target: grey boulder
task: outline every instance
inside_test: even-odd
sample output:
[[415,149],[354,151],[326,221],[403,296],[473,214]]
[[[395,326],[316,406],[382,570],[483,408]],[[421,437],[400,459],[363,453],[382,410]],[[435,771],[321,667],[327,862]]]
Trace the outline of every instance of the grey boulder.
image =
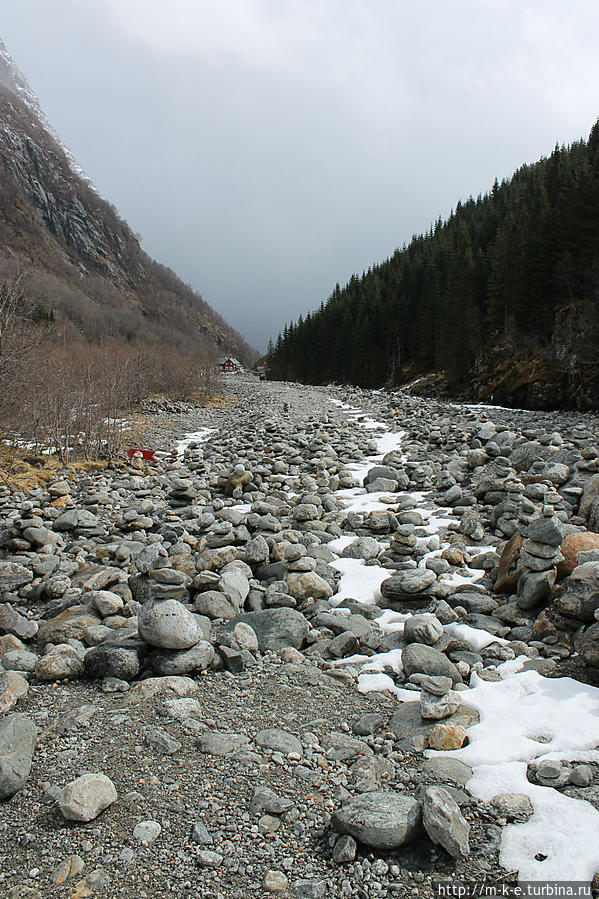
[[350,798],[332,815],[331,826],[340,833],[352,836],[358,841],[378,850],[391,851],[415,839],[421,832],[422,820],[421,805],[414,798],[396,793],[380,791],[374,791]]
[[443,633],[443,626],[433,613],[422,613],[424,614],[414,615],[405,622],[404,633],[404,639],[406,643],[419,643],[431,646],[440,640]]
[[22,713],[13,713],[0,720],[0,800],[8,799],[23,787],[29,775],[37,738],[37,729],[33,721],[26,715]]
[[197,643],[203,636],[200,626],[191,612],[183,605],[175,599],[169,599],[162,601],[148,602],[141,608],[138,618],[138,633],[149,644],[158,648],[175,650],[188,649]]
[[434,676],[445,676],[450,678],[454,684],[463,682],[461,676],[455,665],[442,653],[433,647],[419,643],[411,643],[402,652],[402,664],[406,677],[416,673],[422,673]]
[[306,618],[295,609],[284,607],[259,611],[246,613],[236,617],[225,626],[225,632],[231,632],[237,623],[242,622],[250,625],[257,637],[259,650],[263,652],[267,650],[278,651],[283,648],[290,646],[300,650],[306,641],[310,628]]
[[86,822],[93,820],[105,809],[117,800],[117,793],[113,783],[106,775],[93,773],[81,776],[65,786],[61,791],[57,801],[63,817],[67,820]]
[[159,651],[152,653],[149,659],[150,666],[154,673],[161,675],[182,675],[196,671],[205,671],[214,663],[215,655],[213,646],[205,640],[201,640],[196,644],[187,650],[175,651]]
[[470,854],[469,839],[469,826],[462,814],[455,800],[447,790],[440,786],[428,786],[421,792],[422,812],[424,828],[432,841],[442,846],[451,855],[455,858],[465,858]]

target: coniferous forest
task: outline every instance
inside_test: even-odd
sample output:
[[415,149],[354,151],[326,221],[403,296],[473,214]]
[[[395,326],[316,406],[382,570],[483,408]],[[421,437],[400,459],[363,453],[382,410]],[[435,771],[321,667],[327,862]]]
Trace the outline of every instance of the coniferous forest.
[[587,141],[556,147],[549,157],[520,168],[510,180],[496,181],[488,194],[458,204],[446,222],[438,220],[425,235],[414,236],[409,245],[395,251],[392,257],[336,288],[319,309],[286,326],[267,353],[269,377],[311,383],[348,383],[365,387],[398,386],[421,378],[430,385],[433,372],[437,392],[542,408],[599,408],[599,123],[595,123]]

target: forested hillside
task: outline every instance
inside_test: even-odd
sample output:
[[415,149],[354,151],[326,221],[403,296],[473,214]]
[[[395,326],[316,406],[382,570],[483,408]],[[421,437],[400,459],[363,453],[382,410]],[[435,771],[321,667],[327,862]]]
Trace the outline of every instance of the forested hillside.
[[555,148],[551,155],[532,165],[523,165],[510,180],[496,181],[488,194],[459,204],[445,223],[439,219],[427,234],[416,236],[393,256],[335,290],[320,308],[286,327],[268,353],[269,377],[319,383],[334,381],[364,386],[400,385],[430,373],[442,373],[445,392],[538,407],[572,406],[595,409],[599,404],[599,122],[592,129],[588,141]]

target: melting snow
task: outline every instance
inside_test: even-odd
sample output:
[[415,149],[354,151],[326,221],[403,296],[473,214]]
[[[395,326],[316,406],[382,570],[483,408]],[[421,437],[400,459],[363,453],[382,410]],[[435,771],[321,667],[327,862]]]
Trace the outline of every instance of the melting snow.
[[212,428],[208,428],[206,427],[196,432],[185,435],[183,439],[178,442],[176,447],[177,455],[182,455],[192,442],[202,442],[212,433],[218,429]]
[[389,571],[377,565],[371,566],[365,566],[361,560],[355,559],[340,559],[331,563],[331,567],[335,568],[342,573],[335,595],[331,599],[331,604],[338,605],[345,599],[355,599],[366,604],[375,604],[381,598],[380,589],[381,584],[389,575]]
[[[500,860],[505,869],[518,871],[520,880],[547,881],[590,881],[599,867],[599,814],[590,803],[567,797],[554,789],[531,784],[526,777],[527,761],[552,758],[568,761],[599,761],[599,690],[568,678],[547,679],[535,671],[520,671],[526,657],[499,665],[502,681],[486,682],[472,672],[470,689],[462,694],[465,703],[479,710],[481,723],[468,729],[469,745],[451,753],[428,752],[431,756],[444,755],[462,760],[473,768],[474,774],[466,786],[473,795],[487,801],[499,793],[514,792],[528,795],[535,812],[528,822],[503,827]],[[402,650],[392,650],[366,658],[359,655],[338,662],[363,664],[358,679],[359,692],[381,691],[392,693],[400,702],[418,702],[421,693],[397,687],[384,668],[400,671]],[[342,559],[331,564],[342,573],[337,593],[331,600],[333,605],[349,597],[373,604],[380,598],[380,585],[392,572],[377,566],[365,566],[361,560]],[[447,634],[466,640],[477,652],[492,643],[509,642],[460,622],[444,626]],[[364,513],[385,507],[379,494],[356,488],[337,492],[348,504],[346,508]],[[427,494],[414,492],[415,506],[426,520],[425,532],[434,535],[457,519],[421,507]],[[408,615],[384,610],[376,620],[385,632],[401,632]],[[400,448],[401,435],[389,433],[377,439],[380,454]],[[376,423],[345,404],[333,400],[363,426],[373,430]],[[482,571],[466,569],[466,574],[454,574],[449,582],[457,584],[469,583],[482,575]],[[379,459],[373,456],[360,465],[350,467],[361,480]],[[339,554],[346,544],[342,537],[328,546]],[[502,408],[477,405],[468,408]],[[481,547],[481,552],[491,551],[493,547]]]
[[352,543],[357,539],[356,537],[351,535],[346,535],[348,536],[343,536],[331,541],[326,544],[327,548],[338,555],[342,553],[344,549]]
[[493,643],[498,643],[505,644],[510,642],[502,638],[494,636],[485,630],[475,628],[463,623],[454,622],[444,626],[445,632],[455,638],[464,640],[469,643],[476,652]]
[[382,671],[386,668],[391,668],[394,672],[399,673],[403,670],[401,662],[402,654],[402,649],[395,649],[380,653],[370,659],[363,667],[363,671]]
[[393,693],[400,702],[409,702],[420,701],[420,691],[412,691],[397,687],[392,679],[389,675],[382,673],[364,673],[359,675],[357,688],[359,692],[366,693],[376,691]]
[[[381,498],[390,496],[388,491],[377,492],[377,491],[368,493],[364,488],[357,487],[338,490],[337,495],[345,502],[347,511],[354,511],[366,515],[372,511],[379,511],[383,509],[388,509],[390,504],[381,502]],[[399,494],[393,494],[393,502],[399,501]],[[367,470],[373,466],[370,464]]]
[[[518,869],[521,880],[590,880],[598,869],[599,813],[588,803],[570,798],[551,788],[531,784],[526,777],[527,762],[534,759],[555,758],[571,762],[583,755],[599,762],[599,752],[589,753],[599,742],[599,689],[585,685],[569,678],[548,679],[533,670],[521,672],[514,670],[527,659],[523,658],[499,667],[503,680],[495,683],[484,681],[473,674],[471,681],[474,687],[462,695],[465,702],[479,710],[481,722],[468,730],[469,746],[451,753],[429,753],[433,755],[452,755],[474,768],[474,774],[466,786],[472,794],[488,801],[499,793],[514,792],[528,794],[535,813],[528,822],[504,827],[500,860],[510,870]],[[543,862],[535,858],[537,853],[547,857]]]

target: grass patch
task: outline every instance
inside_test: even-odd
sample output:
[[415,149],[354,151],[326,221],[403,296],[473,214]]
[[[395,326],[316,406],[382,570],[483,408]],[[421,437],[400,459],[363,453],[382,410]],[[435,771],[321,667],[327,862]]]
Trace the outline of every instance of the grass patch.
[[127,468],[126,464],[105,459],[79,460],[70,461],[66,466],[57,456],[34,454],[29,450],[0,445],[0,481],[15,491],[29,492],[38,488],[43,487],[49,482],[64,478],[68,479],[80,473],[104,470],[108,465]]
[[207,408],[217,408],[232,405],[236,402],[236,397],[231,395],[226,395],[216,394],[207,398],[206,397],[202,405]]

